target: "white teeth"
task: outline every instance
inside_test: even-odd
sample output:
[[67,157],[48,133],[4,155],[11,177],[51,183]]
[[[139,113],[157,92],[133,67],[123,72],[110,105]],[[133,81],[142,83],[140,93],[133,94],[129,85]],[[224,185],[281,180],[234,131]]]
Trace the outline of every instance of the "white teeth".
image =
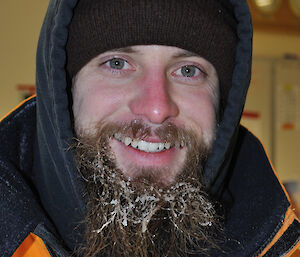
[[169,143],[165,143],[165,147],[167,150],[170,149],[171,144]]
[[162,151],[164,148],[165,147],[163,143],[159,143],[158,147],[158,151]]
[[132,140],[131,145],[132,147],[137,148],[138,144],[138,141],[136,140]]
[[157,150],[159,146],[159,143],[148,143],[147,146],[148,144],[148,148],[147,147],[146,152],[148,150],[148,152],[155,152],[159,151]]
[[[158,150],[159,146],[160,143],[156,143],[148,142],[142,140],[138,142],[138,146],[134,148],[137,148],[142,151],[147,152],[159,152],[163,150],[162,148],[162,150]],[[130,146],[134,147],[133,145]]]
[[147,151],[148,149],[148,143],[142,140],[140,142],[139,140],[138,147],[139,150],[149,152]]
[[[156,152],[160,152],[164,150],[169,150],[171,147],[171,143],[167,142],[168,143],[159,143],[147,142],[143,140],[133,139],[129,137],[122,137],[122,135],[118,133],[117,132],[114,136],[115,138],[126,145],[126,146],[130,146],[141,151],[153,153]],[[184,143],[182,142],[180,143],[175,143],[175,147],[179,148],[180,146],[183,147],[184,147]]]
[[125,136],[124,143],[127,147],[132,141],[132,139],[128,137],[126,137]]

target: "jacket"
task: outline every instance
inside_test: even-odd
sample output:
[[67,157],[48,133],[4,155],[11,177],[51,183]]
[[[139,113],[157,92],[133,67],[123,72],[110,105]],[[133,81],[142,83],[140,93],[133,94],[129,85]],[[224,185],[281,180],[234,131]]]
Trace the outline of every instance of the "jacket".
[[[47,12],[41,31],[37,53],[36,95],[23,103],[2,120],[0,127],[1,132],[0,161],[1,228],[0,241],[0,251],[3,256],[23,256],[36,246],[41,257],[42,252],[51,256],[68,256],[82,240],[83,229],[81,223],[85,215],[84,184],[77,171],[72,150],[68,150],[73,138],[72,118],[70,93],[65,69],[66,59],[65,47],[68,36],[68,26],[72,17],[72,11],[78,0],[51,0]],[[231,0],[235,10],[235,15],[238,22],[237,33],[239,42],[236,51],[236,61],[232,81],[232,85],[213,148],[203,173],[208,191],[223,204],[225,212],[224,232],[226,239],[220,250],[216,250],[209,256],[291,256],[299,244],[300,228],[299,222],[292,210],[285,190],[278,180],[259,140],[239,124],[250,80],[252,47],[252,30],[250,13],[245,0]]]

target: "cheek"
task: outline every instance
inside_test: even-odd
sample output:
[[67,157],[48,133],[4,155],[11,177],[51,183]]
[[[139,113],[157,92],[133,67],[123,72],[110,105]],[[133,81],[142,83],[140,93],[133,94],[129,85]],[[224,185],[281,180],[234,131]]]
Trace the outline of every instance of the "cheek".
[[77,87],[82,86],[73,92],[73,96],[74,102],[73,109],[75,120],[75,126],[83,129],[88,128],[95,125],[99,121],[107,119],[112,115],[121,109],[124,102],[125,95],[125,91],[108,82],[104,81],[87,81],[84,85],[82,84],[77,85]]
[[211,94],[202,90],[202,91],[190,93],[183,95],[180,101],[180,112],[183,118],[190,127],[196,130],[201,134],[210,134],[214,130],[215,124],[215,108],[213,102],[213,98]]

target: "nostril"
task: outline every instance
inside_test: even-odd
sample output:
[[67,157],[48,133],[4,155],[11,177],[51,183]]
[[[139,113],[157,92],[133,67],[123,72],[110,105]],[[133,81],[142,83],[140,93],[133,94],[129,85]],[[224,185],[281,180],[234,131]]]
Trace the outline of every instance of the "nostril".
[[171,99],[168,97],[157,96],[155,97],[151,97],[151,95],[147,95],[134,100],[130,103],[130,108],[131,112],[135,115],[141,116],[146,119],[150,122],[159,124],[162,123],[168,119],[172,117],[176,117],[178,115],[179,111],[177,104]]

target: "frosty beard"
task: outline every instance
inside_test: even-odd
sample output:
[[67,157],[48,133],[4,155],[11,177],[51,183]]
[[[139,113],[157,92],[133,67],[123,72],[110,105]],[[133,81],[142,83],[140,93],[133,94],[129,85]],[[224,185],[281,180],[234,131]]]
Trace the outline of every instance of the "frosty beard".
[[[128,124],[113,124],[99,125],[97,133],[89,134],[81,133],[75,147],[78,169],[86,183],[87,195],[87,216],[84,222],[86,226],[84,245],[79,250],[80,256],[112,256],[149,257],[168,256],[172,257],[187,256],[191,253],[208,253],[209,249],[216,247],[212,234],[216,224],[215,211],[212,204],[208,199],[201,181],[202,168],[211,147],[198,142],[197,137],[193,132],[178,128],[170,123],[153,131],[141,122],[135,121]],[[170,142],[172,146],[180,147],[181,144],[187,147],[186,159],[182,170],[173,184],[168,186],[162,185],[154,178],[158,171],[147,168],[140,172],[141,176],[134,179],[127,179],[117,167],[115,157],[109,146],[109,141],[115,134],[128,136],[139,139],[143,139],[151,133],[155,133],[163,142]]]

